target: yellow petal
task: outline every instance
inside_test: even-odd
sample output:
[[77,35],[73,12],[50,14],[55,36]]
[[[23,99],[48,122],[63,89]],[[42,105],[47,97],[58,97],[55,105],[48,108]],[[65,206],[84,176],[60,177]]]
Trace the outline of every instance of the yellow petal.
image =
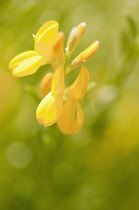
[[36,72],[40,66],[42,61],[42,57],[38,55],[34,55],[36,56],[33,56],[23,61],[14,69],[13,68],[12,74],[17,77],[21,77],[23,76],[30,75]]
[[43,57],[43,60],[42,65],[46,64],[51,62],[52,52],[52,47],[54,43],[58,36],[58,28],[59,24],[55,21],[50,21],[48,22],[47,22],[40,28],[35,36],[35,44],[34,48],[37,53]]
[[82,65],[92,57],[97,50],[99,45],[99,41],[96,41],[94,42],[87,48],[76,57],[73,61],[70,66],[70,68],[76,68]]
[[57,119],[56,112],[55,104],[53,102],[50,107],[50,110],[46,116],[44,120],[44,125],[46,126],[50,126],[56,123]]
[[96,41],[94,42],[80,54],[78,57],[79,60],[86,60],[86,61],[90,59],[94,54],[98,48],[99,44],[99,41]]
[[36,114],[37,119],[40,124],[44,124],[45,126],[49,126],[55,123],[57,120],[58,113],[62,112],[61,111],[63,102],[62,101],[62,96],[60,93],[56,98],[52,96],[51,91],[50,93],[46,95],[42,101],[40,103],[37,109]]
[[54,124],[56,121],[56,112],[55,103],[55,99],[51,94],[51,92],[45,96],[43,100],[42,100],[37,108],[36,115],[37,119],[40,124],[44,124],[45,123],[45,119],[47,119],[48,123],[48,125],[46,126]]
[[60,117],[58,119],[57,123],[60,130],[65,134],[73,133],[71,132],[73,131],[74,115],[73,116],[74,111],[73,109],[74,109],[72,100],[69,100],[65,102],[63,106],[63,108],[61,112]]
[[66,101],[64,105],[59,118],[58,119],[57,123],[60,130],[65,134],[74,134],[78,132],[81,128],[83,124],[84,118],[84,117],[80,104],[77,102],[75,102],[70,99],[67,101]]
[[9,64],[9,68],[12,69],[16,68],[20,63],[29,58],[38,54],[34,51],[32,50],[28,51],[26,51],[21,53],[17,55],[11,60]]
[[58,38],[57,39],[54,43],[53,48],[52,60],[52,64],[54,67],[55,68],[59,67],[62,63],[63,65],[64,57],[64,34],[63,32],[59,32],[58,34]]
[[55,98],[56,110],[57,116],[57,120],[60,115],[63,108],[63,94],[61,93],[59,94],[57,94]]
[[53,77],[54,74],[51,72],[50,72],[46,74],[41,81],[40,86],[40,90],[41,96],[42,98],[48,94],[51,90],[51,85]]
[[75,81],[68,89],[68,93],[69,97],[73,99],[74,100],[78,100],[82,99],[86,92],[88,87],[89,79],[89,73],[87,67],[83,66],[82,67],[78,76]]
[[43,24],[39,29],[36,34],[34,38],[35,38],[35,43],[40,42],[38,41],[42,41],[40,40],[43,39],[51,29],[56,27],[57,29],[59,25],[56,21],[52,20],[53,21],[49,21]]
[[60,68],[56,70],[54,74],[54,76],[52,81],[51,92],[52,90],[52,95],[55,96],[58,94],[62,93],[62,91],[63,91],[65,86],[64,83],[64,72],[63,68]]
[[77,101],[76,104],[76,119],[74,123],[73,135],[74,133],[75,135],[78,131],[79,133],[79,131],[82,127],[84,120],[84,115],[81,107],[79,103]]
[[52,102],[50,107],[49,108],[49,112],[48,110],[46,117],[45,115],[44,124],[45,126],[49,126],[53,124],[57,121],[58,118],[61,113],[63,106],[63,99],[62,94],[59,94],[55,97],[54,98],[53,104]]

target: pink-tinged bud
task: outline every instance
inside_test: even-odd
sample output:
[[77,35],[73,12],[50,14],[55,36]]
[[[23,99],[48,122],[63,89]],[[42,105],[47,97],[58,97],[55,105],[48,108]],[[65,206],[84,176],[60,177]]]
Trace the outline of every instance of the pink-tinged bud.
[[78,25],[78,26],[73,28],[70,33],[69,36],[67,44],[67,49],[66,47],[67,54],[71,54],[74,50],[79,42],[85,31],[86,23],[84,22]]

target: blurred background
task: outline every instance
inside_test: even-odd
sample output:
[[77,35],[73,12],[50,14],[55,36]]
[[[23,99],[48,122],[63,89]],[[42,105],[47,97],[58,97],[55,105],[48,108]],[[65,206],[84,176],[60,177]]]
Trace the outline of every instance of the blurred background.
[[[0,137],[0,210],[106,210],[139,210],[139,90],[139,4],[138,0],[118,0],[114,1],[106,0],[68,0],[64,1],[52,0],[6,0],[0,2],[0,95],[1,99],[0,110],[0,124],[1,128]],[[58,129],[56,125],[46,128],[38,124],[35,114],[38,103],[33,94],[34,88],[38,91],[39,82],[45,73],[51,71],[51,66],[49,65],[42,67],[33,75],[20,78],[13,77],[8,67],[8,64],[12,57],[24,51],[33,49],[33,41],[32,34],[35,34],[42,24],[50,20],[57,20],[60,24],[60,31],[64,31],[66,36],[66,41],[69,33],[73,26],[85,21],[87,25],[86,31],[73,56],[75,56],[95,40],[100,40],[100,45],[99,49],[92,59],[86,64],[90,72],[90,80],[95,81],[96,85],[93,89],[89,91],[81,102],[84,111],[85,119],[84,125],[81,131],[75,135],[63,135]]]

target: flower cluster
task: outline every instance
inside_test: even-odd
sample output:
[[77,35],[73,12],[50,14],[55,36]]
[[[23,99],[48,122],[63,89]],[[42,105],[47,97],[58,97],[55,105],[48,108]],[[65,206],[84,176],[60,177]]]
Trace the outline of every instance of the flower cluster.
[[[85,31],[86,24],[82,23],[72,29],[69,35],[66,47],[64,51],[64,32],[58,32],[58,28],[59,24],[55,21],[50,21],[43,24],[34,37],[34,50],[25,51],[16,56],[10,61],[9,66],[12,70],[12,74],[15,76],[20,77],[33,74],[38,70],[41,65],[51,64],[55,72],[50,72],[45,75],[40,84],[40,89],[42,100],[38,106],[36,113],[37,120],[40,124],[44,124],[46,126],[50,126],[56,123],[61,131],[65,134],[69,133],[74,134],[78,132],[81,128],[84,120],[84,115],[81,106],[79,102],[84,96],[88,88],[89,80],[89,73],[87,67],[84,66],[84,63],[89,60],[96,51],[98,47],[99,43],[98,41],[93,42],[91,45],[82,52],[68,65],[69,59],[72,53],[75,49]],[[78,67],[82,67],[76,79],[72,85],[66,88],[65,78],[71,70],[75,69]]]

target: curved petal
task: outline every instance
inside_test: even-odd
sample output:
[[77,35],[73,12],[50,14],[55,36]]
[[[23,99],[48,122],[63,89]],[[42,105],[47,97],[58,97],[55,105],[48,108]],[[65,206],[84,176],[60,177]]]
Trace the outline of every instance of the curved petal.
[[32,50],[28,50],[30,51],[26,51],[19,54],[14,57],[13,58],[10,62],[9,64],[9,68],[12,69],[16,68],[20,63],[29,58],[38,54],[34,51]]
[[58,95],[56,98],[52,96],[51,91],[50,93],[46,95],[42,101],[40,103],[37,109],[36,114],[37,119],[40,124],[44,124],[45,126],[49,126],[54,124],[57,120],[58,112],[59,114],[62,108],[62,95]]
[[78,132],[81,128],[83,124],[84,118],[84,117],[80,104],[69,99],[70,100],[66,101],[61,112],[60,117],[58,119],[57,123],[60,130],[65,134],[74,134]]
[[52,56],[52,65],[55,69],[62,65],[64,61],[64,34],[63,32],[59,32],[58,34],[58,38],[56,40],[53,45]]
[[30,75],[36,72],[40,66],[42,61],[42,57],[38,55],[34,55],[36,56],[33,56],[29,58],[24,60],[20,63],[19,64],[14,70],[13,68],[12,74],[15,76],[20,77]]
[[86,93],[89,81],[89,73],[87,67],[83,66],[82,67],[78,76],[75,81],[68,89],[68,93],[69,97],[73,99],[74,100],[78,100],[82,99],[85,94]]
[[59,25],[56,21],[52,20],[50,21],[49,21],[45,23],[40,27],[35,36],[35,43],[37,43],[41,41],[41,39],[43,39],[46,35],[47,37],[47,34],[50,30],[51,32],[51,29],[56,27],[58,32],[58,27]]
[[59,94],[57,94],[55,98],[56,110],[57,115],[57,119],[58,119],[60,115],[63,108],[63,94],[61,93]]
[[67,134],[72,133],[73,129],[74,115],[72,114],[73,112],[73,104],[71,100],[67,100],[69,101],[66,101],[64,105],[59,118],[58,119],[57,124],[59,128],[61,131],[62,132],[65,134]]
[[63,68],[60,68],[55,71],[51,87],[52,95],[55,96],[58,94],[62,93],[62,91],[63,91],[65,86],[64,83],[64,72]]
[[51,90],[51,85],[53,77],[54,74],[51,72],[47,73],[42,79],[40,85],[40,91],[42,98],[46,96]]
[[43,57],[43,60],[42,65],[46,64],[51,62],[52,52],[52,47],[54,43],[58,36],[58,28],[59,24],[55,21],[48,21],[50,22],[46,22],[38,31],[35,37],[35,44],[34,48],[37,53]]
[[49,125],[51,125],[55,123],[56,121],[56,111],[55,107],[54,98],[51,94],[51,91],[50,93],[46,95],[44,99],[42,100],[37,108],[36,115],[37,119],[40,124],[44,124],[46,118],[49,122]]
[[84,115],[81,107],[79,103],[77,101],[76,104],[76,119],[74,123],[74,127],[73,134],[78,133],[76,132],[80,132],[79,131],[82,127],[84,120]]

